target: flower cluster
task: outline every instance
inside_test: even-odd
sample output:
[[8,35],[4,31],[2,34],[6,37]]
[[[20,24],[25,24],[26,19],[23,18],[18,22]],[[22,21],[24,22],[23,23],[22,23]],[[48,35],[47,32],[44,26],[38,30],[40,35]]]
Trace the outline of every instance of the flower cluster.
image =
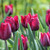
[[48,27],[49,25],[49,32],[45,33],[42,34],[41,32],[41,36],[40,40],[41,44],[46,47],[49,46],[50,46],[50,9],[46,11],[46,23]]
[[27,28],[28,26],[28,22],[31,28],[33,32],[34,31],[35,31],[39,29],[39,22],[38,15],[36,14],[31,15],[30,12],[29,14],[24,16],[25,17],[21,16],[21,23],[23,27]]
[[[11,32],[14,32],[18,30],[19,29],[19,25],[18,16],[16,16],[18,15],[14,16],[14,18],[11,16],[9,16],[13,14],[13,5],[12,4],[10,5],[5,5],[5,12],[7,15],[8,11],[10,11],[9,14],[4,21],[4,23],[1,23],[0,28],[0,39],[5,40],[9,39],[11,36]],[[39,23],[38,14],[33,14],[32,16],[29,12],[29,14],[24,16],[22,14],[21,17],[21,23],[24,28],[28,28],[28,24],[29,24],[32,31],[37,31],[39,28]],[[46,47],[46,46],[50,46],[50,8],[48,11],[47,9],[46,16],[46,23],[48,27],[49,25],[49,32],[45,33],[42,34],[41,32],[41,36],[40,41],[42,45]],[[27,41],[28,41],[27,37],[26,37],[23,35],[21,35],[22,42],[23,44],[24,50],[27,50],[28,46],[27,45]],[[18,39],[18,50],[20,50],[20,39]]]

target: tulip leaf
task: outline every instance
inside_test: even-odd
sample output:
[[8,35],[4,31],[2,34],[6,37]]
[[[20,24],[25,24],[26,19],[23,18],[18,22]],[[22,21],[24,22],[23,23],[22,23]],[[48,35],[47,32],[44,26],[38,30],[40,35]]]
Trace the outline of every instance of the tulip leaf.
[[45,50],[42,45],[39,39],[36,38],[36,40],[37,40],[39,44],[41,49],[44,50]]
[[19,20],[20,30],[21,30],[23,35],[24,32],[23,28],[20,22],[20,18]]
[[10,11],[8,11],[8,12],[1,22],[0,21],[0,25],[3,21],[4,23],[5,18],[9,15]]
[[[38,50],[38,46],[36,40],[34,38],[33,33],[28,23],[28,28],[29,32],[30,42],[29,41],[30,45],[31,48],[31,44],[33,44],[34,47],[31,49],[36,50]],[[32,43],[32,42],[33,42],[34,43]]]
[[6,40],[9,42],[12,47],[14,42],[11,40],[11,39]]
[[13,50],[18,50],[18,33],[14,33],[16,34],[15,41],[13,46]]
[[40,21],[42,25],[45,30],[45,32],[46,30],[47,32],[46,27],[42,19],[42,16],[39,15],[39,12],[38,15]]
[[31,8],[31,13],[33,16],[34,13],[33,8]]

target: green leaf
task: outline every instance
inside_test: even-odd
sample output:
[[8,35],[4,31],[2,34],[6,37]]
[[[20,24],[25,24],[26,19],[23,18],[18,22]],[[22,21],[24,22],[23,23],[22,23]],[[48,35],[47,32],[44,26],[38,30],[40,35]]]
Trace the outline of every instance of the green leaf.
[[18,33],[15,33],[16,37],[15,36],[15,41],[13,46],[13,50],[18,50]]
[[6,40],[9,42],[12,47],[14,42],[11,40],[11,39]]
[[21,36],[20,34],[20,50],[24,50],[22,41]]
[[44,50],[45,50],[42,45],[39,39],[36,38],[36,40],[37,40],[39,44],[41,49]]
[[0,23],[0,25],[3,21],[4,23],[5,18],[9,15],[10,11],[8,11],[8,12],[4,18]]
[[[33,33],[29,25],[28,23],[28,25],[29,35],[30,41],[29,39],[30,47],[32,47],[32,49],[33,50],[38,50],[38,46],[36,40],[34,38]],[[33,47],[31,46],[35,46]]]
[[34,13],[33,8],[31,8],[31,13],[33,16]]

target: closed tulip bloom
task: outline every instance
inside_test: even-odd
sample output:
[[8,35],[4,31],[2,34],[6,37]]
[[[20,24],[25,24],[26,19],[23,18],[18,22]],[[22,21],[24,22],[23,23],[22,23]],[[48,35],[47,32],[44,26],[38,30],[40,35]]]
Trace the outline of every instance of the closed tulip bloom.
[[41,36],[40,41],[42,45],[46,47],[47,46],[49,46],[49,38],[48,33],[44,33],[42,34],[41,32]]
[[1,23],[0,30],[0,39],[5,40],[9,39],[11,36],[11,28],[9,24],[7,23]]
[[23,16],[21,16],[21,23],[23,27],[27,28],[28,26],[27,25],[29,22],[29,16],[27,15]]
[[28,26],[28,22],[31,28],[33,32],[34,31],[35,31],[39,29],[39,22],[38,15],[36,14],[31,15],[30,12],[29,14],[24,16],[25,17],[21,16],[21,23],[23,27],[27,28]]
[[10,5],[5,5],[5,13],[8,13],[9,9],[10,11],[9,15],[13,14],[13,5],[12,4]]
[[50,8],[48,11],[47,9],[46,16],[46,23],[48,27],[50,24]]
[[35,14],[31,17],[30,22],[30,26],[33,32],[34,31],[35,31],[39,29],[39,21],[38,16],[39,15]]
[[[28,46],[27,45],[27,41],[28,41],[27,37],[24,37],[24,35],[21,35],[22,42],[23,44],[24,50],[27,50]],[[18,50],[20,50],[20,39],[18,39]]]
[[50,33],[48,31],[47,34],[49,38],[49,47],[50,45]]
[[12,31],[13,32],[17,31],[19,27],[19,25],[18,16],[15,16],[14,18],[10,16],[11,17],[7,16],[8,17],[4,20],[5,22],[10,24]]

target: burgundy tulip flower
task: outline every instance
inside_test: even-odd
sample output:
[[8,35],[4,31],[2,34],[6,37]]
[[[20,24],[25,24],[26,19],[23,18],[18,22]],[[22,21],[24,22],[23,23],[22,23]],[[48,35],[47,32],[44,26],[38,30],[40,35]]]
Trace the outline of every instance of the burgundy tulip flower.
[[46,16],[46,23],[49,27],[50,23],[50,8],[48,11],[47,9]]
[[23,27],[27,28],[28,26],[27,25],[29,22],[29,16],[27,15],[23,16],[21,16],[21,23]]
[[39,29],[39,22],[38,15],[36,14],[31,15],[29,12],[29,14],[24,16],[25,17],[21,16],[21,23],[23,27],[27,28],[28,27],[27,25],[29,22],[31,29],[35,31]]
[[49,47],[50,45],[50,33],[48,31],[47,34],[49,38]]
[[14,18],[10,16],[11,17],[8,16],[5,20],[5,22],[10,24],[12,31],[13,32],[17,31],[19,27],[19,25],[18,16],[14,16]]
[[35,31],[39,29],[39,22],[38,15],[37,14],[33,14],[33,15],[30,20],[30,26],[33,32],[34,31]]
[[[24,37],[24,35],[21,35],[22,42],[23,44],[24,50],[27,50],[28,46],[27,45],[27,41],[28,41],[27,37]],[[20,39],[18,39],[18,50],[20,50]]]
[[49,34],[50,33],[44,33],[42,34],[41,32],[41,37],[40,41],[42,45],[46,47],[49,46],[49,42],[50,44],[49,40],[50,41],[49,37],[50,39]]
[[7,23],[1,23],[0,30],[0,39],[5,40],[9,39],[11,36],[11,28],[9,24]]
[[8,13],[9,9],[10,11],[9,15],[13,14],[13,5],[12,4],[10,5],[5,5],[5,13]]

